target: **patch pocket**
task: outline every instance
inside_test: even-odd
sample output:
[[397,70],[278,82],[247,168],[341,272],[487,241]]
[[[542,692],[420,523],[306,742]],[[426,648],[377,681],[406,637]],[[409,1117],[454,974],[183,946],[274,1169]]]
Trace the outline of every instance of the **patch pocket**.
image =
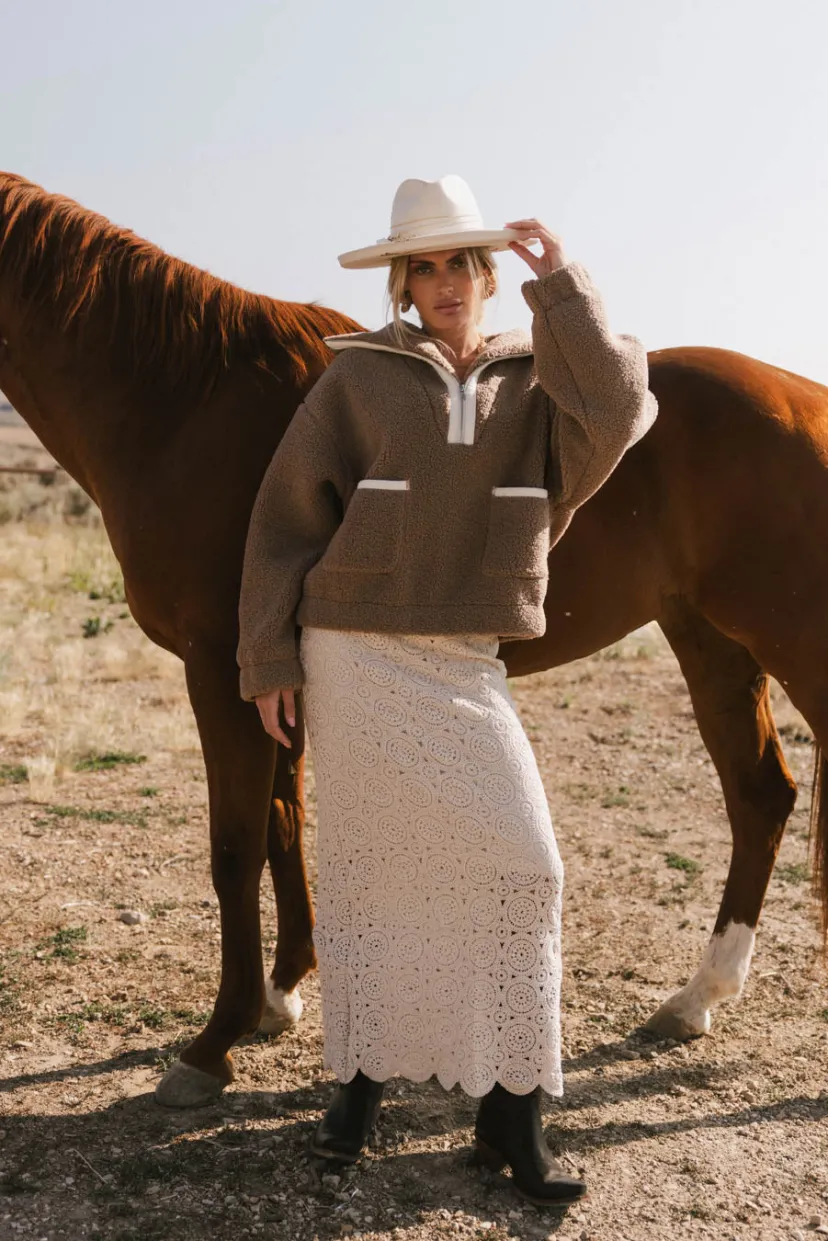
[[409,481],[367,478],[359,482],[346,509],[343,519],[324,556],[325,567],[337,571],[381,573],[391,571],[395,566],[401,553]]
[[548,492],[544,487],[494,487],[490,499],[489,521],[482,566],[483,573],[532,578],[545,578],[548,573],[549,534],[550,520]]

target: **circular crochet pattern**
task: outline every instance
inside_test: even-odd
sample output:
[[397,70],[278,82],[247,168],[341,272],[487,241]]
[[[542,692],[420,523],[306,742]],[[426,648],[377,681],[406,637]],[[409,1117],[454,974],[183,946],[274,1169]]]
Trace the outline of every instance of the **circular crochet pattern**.
[[300,645],[308,735],[317,788],[319,881],[314,939],[319,959],[324,1032],[324,1063],[346,1082],[359,1070],[378,1081],[397,1075],[420,1082],[434,1075],[446,1089],[458,1084],[476,1098],[498,1083],[521,1095],[540,1085],[549,1094],[560,1095],[560,927],[562,868],[537,762],[514,706],[494,635],[400,635],[304,627]]

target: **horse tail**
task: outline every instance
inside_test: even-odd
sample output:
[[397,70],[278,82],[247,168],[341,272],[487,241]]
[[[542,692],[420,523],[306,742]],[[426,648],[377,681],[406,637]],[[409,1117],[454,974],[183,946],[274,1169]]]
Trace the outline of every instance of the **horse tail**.
[[828,760],[821,748],[817,745],[815,757],[810,820],[810,844],[812,859],[813,890],[820,903],[824,947],[828,948],[828,794]]

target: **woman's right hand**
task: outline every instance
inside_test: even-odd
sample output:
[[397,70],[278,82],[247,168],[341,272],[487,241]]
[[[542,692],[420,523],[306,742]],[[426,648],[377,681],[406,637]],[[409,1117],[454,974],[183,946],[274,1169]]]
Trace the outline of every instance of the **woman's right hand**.
[[287,722],[292,728],[295,724],[295,693],[292,687],[274,689],[266,694],[257,696],[255,700],[265,731],[279,742],[290,749],[291,743],[281,727],[279,721],[279,702],[282,697],[284,704],[284,712]]

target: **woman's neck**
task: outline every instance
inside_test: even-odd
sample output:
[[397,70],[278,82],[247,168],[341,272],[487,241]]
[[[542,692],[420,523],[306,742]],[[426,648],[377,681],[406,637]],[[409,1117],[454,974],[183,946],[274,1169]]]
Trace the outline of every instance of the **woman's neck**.
[[447,346],[454,356],[454,367],[461,381],[465,376],[483,345],[484,339],[476,325],[470,325],[454,332],[436,331],[424,325],[426,333]]

